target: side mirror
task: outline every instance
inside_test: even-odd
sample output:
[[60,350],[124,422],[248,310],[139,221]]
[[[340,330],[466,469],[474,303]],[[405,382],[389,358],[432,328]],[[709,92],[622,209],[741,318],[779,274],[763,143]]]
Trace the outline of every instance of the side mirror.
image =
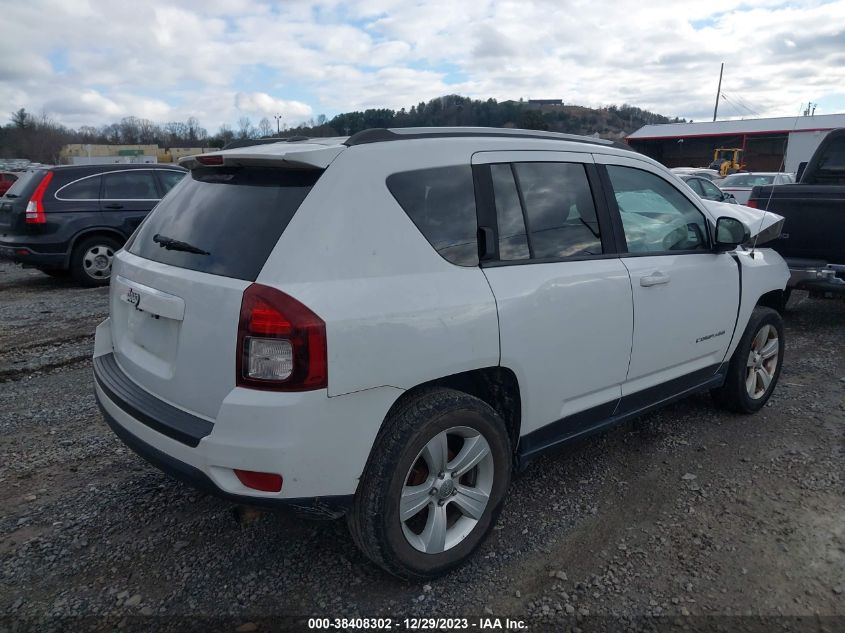
[[716,232],[715,247],[717,251],[729,251],[750,240],[750,232],[744,223],[735,218],[723,216],[717,219],[716,228]]
[[806,168],[808,163],[807,161],[802,161],[804,162],[800,162],[797,171],[795,181],[797,182],[801,182],[803,174]]
[[725,202],[732,203],[736,203],[736,199],[734,195],[733,194],[729,192],[724,192],[722,200]]

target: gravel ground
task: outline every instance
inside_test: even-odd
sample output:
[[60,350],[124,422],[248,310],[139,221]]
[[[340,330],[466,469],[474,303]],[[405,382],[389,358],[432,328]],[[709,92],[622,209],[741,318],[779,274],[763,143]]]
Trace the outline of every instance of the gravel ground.
[[499,524],[473,561],[447,577],[427,583],[402,583],[369,564],[356,550],[342,522],[310,522],[288,514],[236,512],[231,505],[171,480],[126,449],[102,422],[93,397],[90,357],[94,327],[107,313],[107,289],[85,289],[0,262],[0,631],[22,629],[28,617],[99,616],[125,627],[136,616],[212,616],[224,630],[263,630],[262,617],[283,614],[330,617],[496,616],[523,619],[530,629],[587,628],[602,615],[627,624],[712,616],[803,616],[817,630],[845,630],[845,512],[843,474],[845,419],[845,303],[793,296],[786,318],[787,352],[779,385],[767,408],[753,418],[717,412],[706,395],[693,397],[654,414],[541,459],[514,481]]

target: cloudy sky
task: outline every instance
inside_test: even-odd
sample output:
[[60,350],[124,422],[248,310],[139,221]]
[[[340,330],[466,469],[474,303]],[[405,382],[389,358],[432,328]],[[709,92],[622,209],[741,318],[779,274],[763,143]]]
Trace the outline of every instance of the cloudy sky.
[[373,107],[401,108],[451,92],[477,98],[562,98],[565,102],[594,106],[629,103],[667,115],[705,120],[712,116],[720,61],[726,62],[721,115],[725,118],[797,114],[809,100],[819,104],[815,113],[845,112],[845,0],[776,2],[749,0],[730,8],[731,2],[677,0],[673,2],[624,1],[372,0],[333,2],[234,0],[23,0],[4,3],[0,34],[0,101],[7,112],[23,107],[34,113],[44,112],[68,126],[100,125],[133,115],[162,122],[196,116],[210,132],[245,115],[254,120],[280,113],[290,125],[323,114]]

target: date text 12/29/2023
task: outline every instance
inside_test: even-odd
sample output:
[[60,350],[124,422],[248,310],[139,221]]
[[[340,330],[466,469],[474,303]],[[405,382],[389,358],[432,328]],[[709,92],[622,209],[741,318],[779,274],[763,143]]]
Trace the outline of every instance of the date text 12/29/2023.
[[459,618],[418,617],[410,618],[373,618],[358,617],[354,618],[309,618],[308,623],[309,630],[373,630],[377,631],[392,630],[466,630],[495,630],[512,631],[527,630],[527,625],[523,620],[497,617]]

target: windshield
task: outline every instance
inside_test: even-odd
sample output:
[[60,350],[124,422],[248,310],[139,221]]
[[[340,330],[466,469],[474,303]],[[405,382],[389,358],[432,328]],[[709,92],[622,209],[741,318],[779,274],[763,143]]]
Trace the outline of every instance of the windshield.
[[739,174],[727,176],[720,184],[721,187],[741,186],[748,187],[767,185],[773,184],[774,179],[774,175]]

